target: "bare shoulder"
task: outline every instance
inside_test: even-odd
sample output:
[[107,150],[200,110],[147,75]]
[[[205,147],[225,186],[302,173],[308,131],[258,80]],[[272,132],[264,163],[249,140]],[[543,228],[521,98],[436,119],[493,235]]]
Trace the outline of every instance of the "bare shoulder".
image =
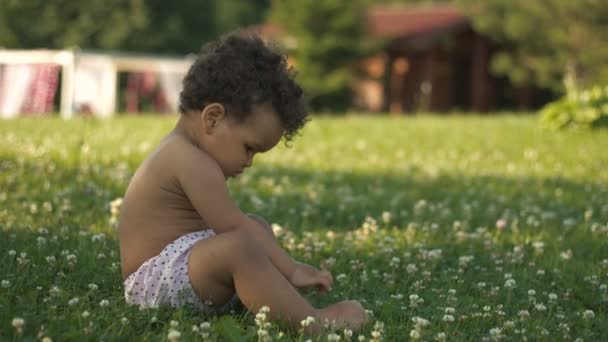
[[203,175],[199,173],[211,174],[219,172],[219,167],[215,161],[203,151],[194,145],[184,137],[174,133],[170,133],[163,141],[159,147],[158,154],[158,163],[173,171],[176,175],[179,173],[186,176],[190,176],[189,172],[197,172],[199,177]]

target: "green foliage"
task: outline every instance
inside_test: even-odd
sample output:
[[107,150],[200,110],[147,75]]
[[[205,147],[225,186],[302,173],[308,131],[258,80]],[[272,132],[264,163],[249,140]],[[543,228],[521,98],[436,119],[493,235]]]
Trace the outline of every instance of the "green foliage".
[[366,8],[366,1],[362,0],[349,1],[339,0],[317,0],[287,1],[279,0],[272,3],[270,15],[270,20],[282,27],[295,42],[295,49],[291,55],[294,59],[298,73],[298,78],[310,99],[313,109],[320,110],[344,110],[350,105],[351,97],[352,66],[363,56],[371,52],[373,48],[364,31],[364,12]]
[[132,31],[143,29],[149,22],[146,16],[144,0],[125,0],[93,1],[59,0],[49,1],[37,0],[33,1],[3,0],[0,4],[0,47],[25,49],[36,48],[67,48],[71,47],[115,49],[123,47]]
[[507,76],[517,85],[536,85],[562,91],[570,91],[582,86],[608,82],[608,67],[605,62],[608,58],[608,35],[603,34],[608,23],[608,8],[604,0],[583,0],[579,1],[561,0],[541,0],[537,1],[521,0],[506,1],[502,0],[456,0],[471,16],[475,29],[499,42],[504,48],[501,52],[495,55],[491,65],[493,73]]
[[[477,341],[545,341],[608,341],[608,153],[608,135],[598,131],[584,134],[538,130],[535,117],[519,115],[420,116],[409,118],[351,116],[346,118],[314,117],[290,149],[282,145],[257,157],[253,168],[229,182],[231,193],[243,211],[260,214],[277,227],[277,240],[296,260],[329,268],[335,280],[332,292],[306,294],[316,308],[345,298],[358,299],[373,313],[370,324],[350,337],[350,341],[366,340],[407,341],[411,333],[424,341]],[[0,123],[0,341],[41,341],[45,336],[57,341],[167,341],[172,330],[181,333],[179,341],[258,341],[255,317],[248,314],[214,317],[191,308],[140,310],[124,302],[117,234],[110,202],[123,195],[132,173],[175,123],[175,117],[129,116],[108,120],[41,118],[11,120]],[[303,341],[307,338],[274,325],[268,331],[273,341]],[[329,341],[327,335],[312,340]],[[430,321],[426,326],[415,316]]]
[[591,128],[608,127],[608,86],[603,87],[599,86],[594,86],[588,89],[578,92],[572,93],[556,101],[545,106],[541,111],[541,122],[543,126],[554,129],[567,128]]
[[268,0],[244,1],[216,1],[184,0],[179,2],[156,0],[119,0],[97,1],[62,0],[35,1],[3,0],[0,3],[0,48],[19,49],[47,48],[58,49],[77,47],[84,49],[116,49],[126,51],[183,54],[196,52],[204,42],[211,40],[223,33],[236,28],[259,23],[263,20],[270,5]]
[[159,53],[163,52],[177,54],[184,54],[198,51],[203,43],[214,39],[224,33],[238,28],[260,23],[266,14],[269,5],[267,0],[245,1],[212,1],[186,0],[177,2],[160,0],[146,0],[146,9],[150,24],[141,30],[134,32],[125,48],[136,51],[142,51]]

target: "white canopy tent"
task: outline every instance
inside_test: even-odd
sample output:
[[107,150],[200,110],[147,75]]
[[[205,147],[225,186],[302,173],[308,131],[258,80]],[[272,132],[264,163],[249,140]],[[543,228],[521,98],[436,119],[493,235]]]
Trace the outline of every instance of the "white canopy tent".
[[[110,117],[116,112],[117,76],[118,72],[154,72],[160,75],[160,82],[171,108],[176,111],[177,109],[182,80],[193,60],[191,57],[177,58],[171,58],[111,53],[98,53],[67,50],[0,50],[0,66],[10,67],[43,64],[55,64],[61,67],[60,111],[63,118],[70,118],[85,103],[95,116]],[[19,113],[19,106],[14,104],[17,98],[27,96],[23,91],[27,73],[16,73],[8,82],[5,76],[4,84],[0,89],[0,118],[9,118],[16,117]]]

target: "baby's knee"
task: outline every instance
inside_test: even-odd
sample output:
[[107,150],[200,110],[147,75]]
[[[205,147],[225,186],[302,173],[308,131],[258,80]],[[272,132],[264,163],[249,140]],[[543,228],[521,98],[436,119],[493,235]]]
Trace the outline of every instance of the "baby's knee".
[[263,249],[262,247],[255,237],[250,234],[253,234],[244,229],[238,229],[231,233],[231,244],[230,248],[236,256],[239,256],[245,259],[251,260],[264,255]]

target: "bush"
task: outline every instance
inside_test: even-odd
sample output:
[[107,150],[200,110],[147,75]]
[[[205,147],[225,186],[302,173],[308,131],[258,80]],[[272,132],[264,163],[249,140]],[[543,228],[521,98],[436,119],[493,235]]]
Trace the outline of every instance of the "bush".
[[541,119],[541,124],[546,127],[554,129],[569,128],[591,128],[608,127],[608,86],[594,86],[588,89],[566,96],[554,102],[548,104],[540,111]]

